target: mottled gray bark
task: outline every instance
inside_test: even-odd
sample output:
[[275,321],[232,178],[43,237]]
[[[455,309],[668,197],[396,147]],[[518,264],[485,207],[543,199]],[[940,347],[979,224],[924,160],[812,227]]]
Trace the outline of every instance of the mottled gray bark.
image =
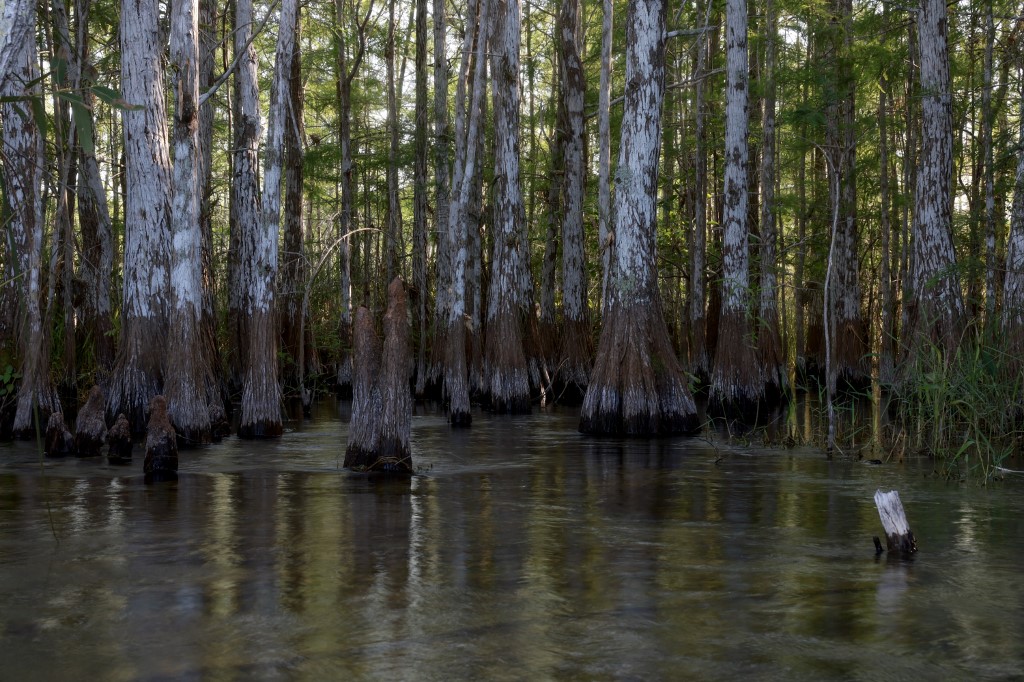
[[908,319],[902,340],[911,359],[925,358],[931,344],[937,345],[949,360],[960,343],[965,321],[964,302],[955,268],[956,258],[953,247],[951,218],[952,200],[952,110],[947,35],[947,14],[944,0],[921,0],[917,21],[920,56],[921,153],[914,200],[913,248],[908,276],[913,289],[906,303]]
[[174,163],[172,182],[171,229],[173,240],[171,259],[171,290],[164,395],[170,420],[182,442],[193,444],[210,442],[211,434],[208,404],[214,382],[203,345],[201,322],[203,299],[201,248],[202,242],[199,143],[199,0],[177,0],[172,6],[171,27],[171,62],[175,77],[175,109],[173,123]]
[[[44,220],[42,186],[44,163],[43,137],[33,116],[23,114],[28,108],[23,100],[19,103],[5,103],[0,108],[3,124],[3,135],[0,141],[0,157],[3,161],[3,182],[9,211],[8,244],[14,250],[8,254],[10,282],[14,283],[16,310],[15,334],[19,353],[21,381],[18,388],[13,428],[15,437],[28,439],[45,429],[51,413],[61,413],[61,406],[49,374],[49,338],[41,309]],[[29,39],[22,42],[9,61],[10,77],[5,79],[0,74],[0,96],[14,98],[43,97],[38,79],[36,40]],[[26,30],[28,35],[35,35],[34,13]]]
[[751,304],[749,275],[748,196],[748,141],[749,101],[747,42],[747,0],[727,0],[726,33],[727,67],[725,137],[725,164],[722,220],[723,242],[722,287],[722,307],[710,389],[711,402],[721,411],[746,415],[754,411],[764,398],[765,379],[763,369],[757,359],[750,314]]
[[697,426],[696,411],[684,374],[672,348],[663,317],[657,280],[656,227],[656,202],[661,132],[661,107],[664,95],[665,51],[664,42],[665,0],[631,0],[627,14],[626,87],[616,182],[615,207],[615,251],[604,309],[601,337],[581,413],[580,430],[585,433],[645,436],[693,431]]
[[495,130],[494,173],[492,204],[494,246],[491,267],[484,360],[487,392],[493,409],[498,412],[521,413],[529,411],[529,378],[523,343],[523,322],[528,311],[523,296],[523,272],[529,265],[524,261],[520,240],[522,208],[519,155],[519,116],[520,96],[519,79],[520,15],[519,0],[493,0],[495,9],[490,51],[493,87]]
[[141,0],[123,5],[120,25],[122,93],[126,101],[139,104],[140,108],[122,111],[126,163],[125,232],[121,334],[108,400],[108,413],[125,413],[135,434],[141,434],[147,425],[149,404],[160,391],[163,376],[170,282],[169,274],[171,239],[169,221],[171,174],[167,136],[164,75],[162,60],[164,45],[159,20],[159,3],[155,0]]
[[249,331],[248,362],[243,389],[239,435],[248,438],[275,437],[281,435],[283,429],[280,407],[281,393],[277,373],[278,332],[275,319],[276,277],[278,257],[278,237],[281,219],[281,187],[284,144],[284,128],[289,122],[288,116],[289,80],[294,53],[299,0],[282,0],[273,79],[271,88],[263,192],[259,227],[254,236],[247,266],[246,289],[248,293]]
[[586,387],[593,353],[588,304],[584,244],[583,206],[585,189],[584,138],[584,117],[585,77],[581,54],[580,0],[563,0],[559,17],[560,75],[562,96],[566,122],[564,157],[565,172],[563,185],[564,211],[562,221],[562,261],[563,269],[562,288],[563,326],[559,367],[560,383],[582,392]]

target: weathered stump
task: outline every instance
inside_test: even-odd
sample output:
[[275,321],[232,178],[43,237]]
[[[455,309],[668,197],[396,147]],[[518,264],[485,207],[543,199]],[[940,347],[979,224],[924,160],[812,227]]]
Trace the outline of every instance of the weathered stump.
[[74,453],[74,439],[66,426],[61,412],[52,412],[48,420],[45,436],[45,454],[50,457],[63,457]]
[[[875,493],[874,498],[886,536],[886,544],[888,552],[908,555],[917,551],[916,540],[910,528],[900,499],[897,491],[884,492],[879,490]],[[881,544],[876,537],[875,542],[876,548],[880,548]]]
[[167,403],[163,396],[157,394],[150,403],[150,418],[147,426],[146,447],[146,453],[143,467],[146,482],[177,480],[178,461],[177,440],[176,433],[170,421],[167,410]]
[[344,466],[361,471],[408,475],[412,473],[410,441],[412,404],[409,381],[409,371],[412,359],[409,342],[408,305],[405,284],[396,277],[389,286],[389,306],[384,318],[385,340],[382,359],[379,345],[368,311],[363,307],[356,312],[354,328],[355,345],[352,417]]
[[94,385],[90,390],[88,398],[85,404],[79,411],[76,422],[76,430],[74,443],[78,456],[84,457],[100,455],[107,436],[107,428],[105,420],[105,399],[99,386]]
[[133,445],[130,423],[124,414],[120,412],[114,424],[107,433],[106,438],[108,446],[107,458],[109,464],[127,464],[131,462]]

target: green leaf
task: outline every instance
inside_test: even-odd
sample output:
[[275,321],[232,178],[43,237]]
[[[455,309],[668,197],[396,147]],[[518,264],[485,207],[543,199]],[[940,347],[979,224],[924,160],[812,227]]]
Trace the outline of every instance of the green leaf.
[[31,97],[30,101],[33,117],[38,128],[41,136],[47,137],[49,126],[48,118],[47,117],[43,100],[41,97]]
[[71,100],[71,108],[78,133],[79,143],[82,149],[86,154],[91,156],[95,154],[91,110],[82,102],[77,103]]
[[51,68],[54,76],[54,80],[57,85],[61,87],[65,85],[67,78],[67,70],[68,64],[65,50],[62,48],[58,57],[54,58],[51,62]]
[[88,88],[92,93],[102,101],[107,104],[116,108],[126,110],[137,110],[143,108],[141,105],[136,105],[129,103],[123,99],[121,93],[108,87],[99,85],[95,85]]
[[86,106],[85,102],[81,95],[67,90],[60,90],[56,92],[57,96],[69,102],[73,105]]

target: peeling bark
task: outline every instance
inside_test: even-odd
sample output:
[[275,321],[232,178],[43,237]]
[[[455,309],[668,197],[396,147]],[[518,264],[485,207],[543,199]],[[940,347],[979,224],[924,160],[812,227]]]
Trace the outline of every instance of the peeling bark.
[[356,320],[356,376],[350,432],[344,466],[363,471],[408,475],[412,473],[410,438],[411,430],[412,398],[409,388],[409,369],[411,365],[411,354],[409,342],[408,299],[404,283],[396,277],[388,287],[389,304],[384,319],[384,344],[382,353],[367,309],[359,308]]
[[[14,250],[9,256],[11,274],[16,282],[16,316],[15,330],[19,348],[21,381],[18,389],[13,427],[15,438],[36,438],[37,430],[44,430],[52,413],[61,413],[61,406],[49,372],[50,339],[41,310],[44,221],[42,186],[44,163],[43,137],[33,117],[23,115],[25,105],[2,104],[3,135],[0,141],[0,157],[4,162],[4,188],[9,210],[9,244]],[[38,75],[36,44],[34,38],[24,41],[10,61],[11,76],[0,80],[4,83],[0,92],[5,97],[41,97],[41,88],[34,81]],[[34,13],[27,29],[29,35],[35,35]]]
[[584,144],[584,114],[585,78],[580,52],[581,32],[579,24],[580,0],[563,0],[560,15],[560,70],[563,104],[566,116],[564,196],[564,213],[562,225],[563,303],[563,327],[559,375],[560,383],[571,387],[581,395],[586,388],[593,352],[588,305],[584,245],[583,209],[585,173],[583,148]]
[[580,429],[583,433],[646,436],[690,432],[698,427],[695,405],[687,387],[685,375],[672,349],[663,316],[656,276],[656,202],[665,65],[664,46],[665,0],[630,0],[627,18],[626,88],[615,196],[615,247],[599,345],[581,413]]
[[172,10],[171,43],[171,60],[175,74],[174,158],[171,224],[173,239],[171,263],[171,304],[164,392],[169,417],[183,443],[198,444],[211,442],[208,403],[215,384],[205,351],[200,323],[203,301],[200,209],[198,100],[199,96],[199,0],[176,0]]
[[170,290],[170,248],[169,203],[171,195],[171,174],[166,127],[162,37],[159,20],[159,3],[155,0],[141,0],[123,5],[121,16],[122,91],[125,101],[142,104],[140,109],[122,111],[126,165],[125,232],[121,337],[108,398],[108,413],[125,413],[135,434],[141,434],[147,422],[150,402],[161,389],[164,357],[163,339],[167,336],[167,309]]
[[294,53],[298,12],[298,0],[283,0],[282,4],[270,101],[262,207],[259,228],[254,237],[248,263],[246,283],[250,324],[248,366],[243,390],[239,436],[246,438],[279,437],[283,430],[280,408],[281,392],[277,376],[278,361],[277,354],[278,339],[275,315],[275,284],[278,256],[278,236],[281,218],[281,190],[284,126],[288,125],[288,85]]
[[718,411],[747,417],[753,415],[765,398],[765,377],[758,359],[750,321],[749,242],[747,225],[748,207],[748,133],[747,0],[728,0],[726,7],[727,63],[725,155],[724,201],[722,218],[723,232],[722,305],[710,392],[711,401]]
[[495,175],[492,205],[494,246],[488,295],[487,328],[484,351],[484,367],[486,388],[493,410],[503,413],[525,413],[530,411],[529,377],[523,341],[523,321],[529,312],[524,297],[523,272],[529,265],[524,261],[521,240],[522,199],[519,172],[519,114],[520,100],[519,79],[520,15],[519,0],[494,0],[496,13],[491,48],[495,127],[501,133],[495,135]]
[[943,0],[921,0],[918,21],[920,60],[921,152],[914,199],[913,248],[909,277],[913,289],[906,303],[908,320],[902,338],[909,358],[924,357],[931,342],[939,346],[950,360],[961,341],[965,321],[965,307],[955,268],[956,258],[953,247],[951,218],[952,200],[952,110],[947,37],[947,14]]

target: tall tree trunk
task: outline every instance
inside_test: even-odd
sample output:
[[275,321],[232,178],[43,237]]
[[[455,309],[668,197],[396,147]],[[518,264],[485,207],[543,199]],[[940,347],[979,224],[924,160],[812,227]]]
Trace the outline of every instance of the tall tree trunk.
[[[51,290],[60,294],[63,317],[63,354],[59,381],[60,391],[77,399],[76,383],[78,374],[76,334],[77,319],[73,298],[76,265],[74,256],[76,243],[72,218],[75,195],[73,188],[77,185],[78,157],[75,148],[76,138],[81,134],[92,134],[91,130],[77,131],[77,121],[72,121],[69,103],[58,95],[55,87],[51,93],[54,113],[52,118],[57,182],[54,192],[55,198],[52,263],[58,266],[59,279],[55,276],[50,283]],[[69,20],[64,4],[58,0],[50,4],[48,17],[52,30],[51,53],[63,56],[66,67],[62,76],[59,72],[54,76],[57,87],[70,87],[77,92],[80,85],[76,52],[71,42]],[[48,325],[52,318],[56,302],[52,301],[45,316],[44,324]]]
[[[564,158],[567,124],[564,100],[557,99],[558,89],[552,88],[548,106],[550,111],[555,112],[548,141],[547,182],[543,229],[544,239],[544,248],[541,272],[540,317],[539,323],[544,344],[545,355],[549,360],[548,372],[554,372],[558,363],[557,355],[561,350],[558,343],[559,336],[556,326],[557,264],[560,241],[559,229],[563,219],[564,208],[561,199],[564,175]],[[555,58],[557,64],[559,58],[556,53]]]
[[982,123],[985,206],[985,261],[986,265],[985,286],[985,320],[987,325],[994,315],[996,306],[996,216],[995,205],[993,135],[994,115],[992,103],[993,71],[993,58],[995,34],[993,4],[993,0],[988,0],[986,12],[982,105]]
[[764,96],[762,136],[763,140],[760,170],[761,204],[760,229],[760,273],[758,350],[766,381],[765,392],[767,400],[774,402],[784,395],[788,386],[788,375],[783,357],[779,326],[776,283],[776,251],[775,183],[776,91],[775,70],[776,58],[777,22],[773,0],[767,0],[765,8],[765,28],[766,36],[764,69],[762,73]]
[[[338,122],[341,153],[341,210],[339,216],[340,306],[339,332],[341,351],[338,367],[337,380],[339,391],[344,393],[351,389],[353,340],[352,333],[352,241],[354,200],[353,163],[351,145],[351,95],[352,83],[361,63],[365,50],[365,31],[374,3],[370,1],[362,21],[353,16],[356,33],[356,48],[350,67],[343,30],[336,31],[337,43],[337,74]],[[340,26],[345,19],[345,0],[335,0],[335,11],[336,21]]]
[[891,204],[889,178],[888,145],[887,130],[889,87],[887,79],[883,76],[879,84],[878,121],[879,134],[880,200],[881,265],[880,270],[881,306],[881,326],[879,356],[879,381],[884,385],[891,385],[895,376],[895,347],[894,302],[891,263],[892,259],[891,221],[890,216]]
[[[82,243],[79,272],[84,284],[83,299],[79,331],[91,340],[93,356],[97,374],[105,382],[113,364],[115,347],[112,336],[112,310],[110,296],[111,277],[114,269],[114,249],[112,227],[105,190],[94,150],[79,144],[79,179],[77,189],[78,220]],[[89,63],[88,18],[91,0],[79,0],[76,4],[78,64]],[[86,105],[91,107],[93,99],[91,92],[86,88],[83,93]],[[93,84],[83,77],[79,85],[87,87]]]
[[249,293],[246,287],[248,265],[251,260],[252,241],[259,228],[261,206],[258,185],[258,148],[262,124],[260,114],[255,47],[250,44],[254,20],[252,0],[235,0],[234,50],[238,64],[235,71],[233,170],[230,203],[231,218],[228,266],[228,313],[231,356],[229,374],[229,383],[234,391],[242,388],[248,363],[249,315]]
[[0,26],[0,87],[4,86],[7,80],[19,72],[20,68],[21,53],[25,44],[34,34],[37,4],[31,0],[10,0],[3,5]]
[[[50,374],[50,340],[41,309],[43,230],[44,216],[42,190],[44,160],[43,137],[32,115],[23,115],[28,106],[7,103],[2,105],[3,136],[0,157],[4,162],[4,187],[9,217],[9,243],[13,250],[9,255],[14,270],[11,274],[17,284],[17,321],[15,326],[20,354],[21,382],[18,389],[13,427],[15,437],[29,439],[45,428],[51,413],[62,411]],[[5,79],[0,74],[0,96],[41,98],[41,90],[37,82],[38,74],[34,14],[27,30],[28,37],[10,60],[11,77]]]
[[703,383],[708,383],[711,371],[711,360],[707,342],[706,321],[707,210],[707,174],[706,141],[707,119],[706,88],[708,45],[707,33],[710,29],[710,13],[712,4],[709,0],[703,24],[703,29],[696,43],[696,57],[694,69],[695,91],[694,113],[695,119],[694,148],[694,218],[690,252],[689,327],[690,371]]
[[[1024,353],[1024,105],[1022,103],[1018,137],[1019,151],[1018,151],[1010,227],[1007,242],[1006,267],[1003,292],[1003,303],[1001,321],[1006,354],[1019,372],[1024,362],[1020,359]],[[1024,103],[1024,86],[1021,86],[1021,102]]]
[[748,212],[748,144],[747,140],[748,118],[747,15],[746,0],[728,0],[726,7],[727,75],[724,198],[722,221],[723,231],[722,309],[710,391],[711,401],[724,412],[746,414],[754,412],[764,398],[765,381],[756,355],[750,320],[749,251],[746,221]]
[[[211,413],[226,422],[226,415],[224,411],[223,370],[219,348],[215,274],[213,220],[214,203],[213,198],[213,163],[212,159],[215,105],[209,101],[199,109],[199,178],[202,274],[202,305],[200,319],[200,326],[203,343],[204,361],[210,369],[212,380],[209,397]],[[199,11],[199,93],[206,93],[214,83],[215,54],[219,43],[215,29],[218,11],[215,0],[200,0]],[[223,435],[216,424],[211,424],[214,439]]]
[[575,387],[581,396],[586,386],[593,353],[588,310],[584,242],[583,212],[585,169],[583,149],[584,141],[584,118],[585,76],[581,57],[580,0],[563,0],[559,20],[561,90],[566,117],[564,196],[564,212],[562,226],[563,302],[563,332],[561,336],[560,384]]
[[911,359],[926,357],[928,343],[936,343],[949,361],[961,341],[965,313],[963,297],[956,274],[951,225],[952,139],[951,85],[949,71],[946,4],[941,0],[921,0],[918,16],[918,29],[920,56],[921,154],[916,186],[913,226],[913,250],[909,276],[914,288],[908,303],[908,324],[904,328],[903,343]]
[[164,393],[167,403],[168,415],[181,441],[194,444],[210,442],[211,432],[208,404],[214,381],[204,348],[200,325],[203,301],[201,246],[202,242],[199,143],[199,0],[177,0],[172,6],[171,29],[171,62],[175,75],[175,109],[173,122],[174,162],[172,185],[171,225],[173,240],[171,259],[171,303]]
[[831,48],[835,62],[835,99],[831,104],[828,146],[831,152],[829,174],[838,174],[838,181],[829,185],[838,191],[832,198],[833,206],[837,206],[839,218],[834,236],[831,286],[827,293],[831,357],[830,362],[831,374],[826,378],[833,388],[839,383],[858,389],[870,382],[870,369],[867,362],[865,330],[860,310],[860,290],[858,274],[856,180],[855,80],[852,68],[852,0],[836,0],[834,10],[839,20],[835,26]]
[[603,14],[601,41],[601,62],[598,113],[598,135],[599,157],[598,174],[599,178],[598,199],[599,227],[599,249],[602,276],[601,299],[603,304],[606,293],[612,259],[613,237],[611,219],[611,175],[610,171],[611,141],[610,131],[611,75],[613,64],[612,44],[613,40],[613,0],[602,0]]
[[278,256],[278,235],[281,218],[281,185],[284,127],[288,125],[289,97],[288,83],[294,54],[299,0],[282,0],[274,74],[271,88],[262,205],[259,228],[253,235],[246,279],[250,325],[248,363],[242,399],[239,435],[244,438],[276,437],[281,435],[283,429],[280,407],[281,394],[277,373],[278,330],[275,321],[275,284]]
[[624,434],[642,436],[687,432],[697,428],[696,410],[684,374],[672,348],[663,316],[657,278],[656,229],[656,202],[665,65],[665,0],[630,0],[627,17],[626,86],[615,196],[615,250],[604,308],[602,332],[581,415],[580,431],[593,434]]
[[387,85],[387,127],[389,134],[388,166],[386,170],[388,198],[387,209],[387,228],[385,244],[385,281],[389,282],[400,273],[401,215],[398,180],[399,127],[396,94],[395,67],[395,0],[389,0],[389,18],[385,59],[386,63]]
[[416,327],[418,334],[416,357],[416,395],[422,395],[426,389],[427,308],[428,291],[427,260],[428,240],[427,233],[428,187],[428,158],[427,25],[427,0],[416,0],[415,65],[415,133],[413,257],[413,273],[416,292]]
[[121,338],[108,399],[108,411],[112,414],[125,413],[134,434],[141,434],[146,427],[150,402],[161,390],[165,346],[157,340],[166,339],[170,253],[169,204],[171,185],[171,170],[167,140],[164,77],[162,64],[163,46],[159,18],[159,3],[155,0],[140,0],[122,6],[120,35],[122,62],[122,93],[126,101],[139,104],[142,108],[122,111],[126,163],[125,236]]
[[447,323],[450,304],[449,296],[450,249],[448,242],[449,195],[450,191],[449,164],[451,140],[449,126],[448,95],[448,71],[446,55],[446,0],[433,0],[434,122],[434,159],[435,217],[437,240],[435,313],[434,318],[435,330],[430,373],[430,381],[437,382],[442,375],[444,349],[440,347],[441,331]]
[[282,372],[282,382],[287,390],[294,390],[305,402],[306,394],[304,383],[305,369],[308,365],[306,353],[312,349],[312,344],[307,344],[303,338],[307,328],[304,320],[306,313],[303,305],[307,273],[304,239],[303,180],[304,138],[303,115],[304,100],[301,67],[301,14],[296,28],[295,45],[288,82],[290,104],[285,122],[284,141],[285,196],[284,209],[283,251],[281,261],[280,303],[282,349],[287,360]]
[[[446,263],[448,267],[447,316],[441,347],[445,349],[444,364],[444,389],[448,403],[449,421],[454,426],[468,426],[471,422],[468,375],[466,360],[466,277],[467,251],[466,218],[477,161],[477,139],[481,132],[481,108],[485,83],[485,66],[490,0],[471,0],[466,15],[466,31],[456,95],[455,137],[456,143],[452,190],[449,206],[447,245],[449,255]],[[471,96],[466,93],[474,41],[477,49],[472,61],[475,74]]]
[[520,102],[519,77],[520,17],[519,0],[494,0],[496,12],[491,50],[495,127],[495,172],[492,205],[494,245],[488,303],[485,349],[485,370],[487,389],[493,410],[503,413],[524,413],[530,410],[529,380],[523,341],[523,323],[528,313],[523,296],[523,270],[529,266],[522,258],[521,234],[522,199],[519,172],[519,110]]

